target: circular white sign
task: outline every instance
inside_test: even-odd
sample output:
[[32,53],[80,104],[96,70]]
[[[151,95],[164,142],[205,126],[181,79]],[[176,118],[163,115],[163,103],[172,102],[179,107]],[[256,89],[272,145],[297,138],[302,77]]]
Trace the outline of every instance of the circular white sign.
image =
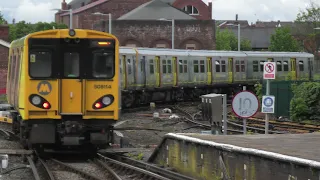
[[259,103],[258,99],[256,95],[249,91],[243,91],[237,94],[236,94],[232,101],[232,109],[235,114],[239,117],[243,118],[247,118],[251,117],[257,113],[259,107]]

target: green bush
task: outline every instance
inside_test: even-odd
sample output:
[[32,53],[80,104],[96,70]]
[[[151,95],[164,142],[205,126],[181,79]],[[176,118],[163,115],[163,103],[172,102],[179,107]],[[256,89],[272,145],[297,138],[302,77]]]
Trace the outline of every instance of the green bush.
[[292,120],[295,121],[301,121],[306,119],[311,120],[320,120],[320,83],[318,82],[304,82],[299,85],[295,84],[291,86],[293,94],[294,95],[290,103],[290,115]]

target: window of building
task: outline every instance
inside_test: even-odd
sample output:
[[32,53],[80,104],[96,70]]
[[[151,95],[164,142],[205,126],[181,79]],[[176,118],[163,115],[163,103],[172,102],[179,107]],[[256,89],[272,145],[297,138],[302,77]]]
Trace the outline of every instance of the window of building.
[[156,48],[166,48],[166,44],[156,44]]
[[282,62],[281,61],[277,61],[277,71],[282,71]]
[[259,65],[258,61],[253,61],[253,72],[258,72],[259,70]]
[[196,49],[196,45],[194,44],[186,44],[186,49]]
[[182,9],[189,14],[192,15],[198,15],[199,13],[198,9],[196,7],[189,5],[186,6]]
[[304,62],[303,61],[299,61],[299,70],[300,72],[304,71]]
[[136,44],[126,44],[127,47],[137,47]]

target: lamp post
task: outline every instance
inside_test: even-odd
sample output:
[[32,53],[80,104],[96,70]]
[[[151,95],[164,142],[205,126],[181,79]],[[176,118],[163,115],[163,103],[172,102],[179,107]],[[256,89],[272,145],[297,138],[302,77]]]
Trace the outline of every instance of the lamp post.
[[72,29],[73,27],[73,13],[72,9],[66,10],[64,10],[56,8],[54,9],[50,9],[53,10],[61,11],[65,12],[69,12],[70,16],[69,25],[69,29]]
[[171,21],[172,23],[172,49],[174,49],[174,36],[175,24],[174,19],[168,20],[164,18],[161,18],[158,20],[163,21]]
[[112,29],[112,17],[111,13],[105,14],[104,14],[100,12],[91,13],[94,15],[100,15],[105,16],[109,16],[109,31],[108,31],[111,35],[112,31],[111,33]]
[[237,26],[238,28],[238,51],[240,51],[240,23],[236,25],[234,24],[225,24],[228,26]]

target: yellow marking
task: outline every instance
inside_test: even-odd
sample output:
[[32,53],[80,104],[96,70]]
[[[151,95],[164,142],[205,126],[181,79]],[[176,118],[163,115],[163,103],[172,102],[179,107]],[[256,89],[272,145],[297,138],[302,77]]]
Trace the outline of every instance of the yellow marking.
[[50,92],[50,88],[49,88],[48,84],[41,84],[39,90],[39,92],[46,92],[44,93],[49,92]]

